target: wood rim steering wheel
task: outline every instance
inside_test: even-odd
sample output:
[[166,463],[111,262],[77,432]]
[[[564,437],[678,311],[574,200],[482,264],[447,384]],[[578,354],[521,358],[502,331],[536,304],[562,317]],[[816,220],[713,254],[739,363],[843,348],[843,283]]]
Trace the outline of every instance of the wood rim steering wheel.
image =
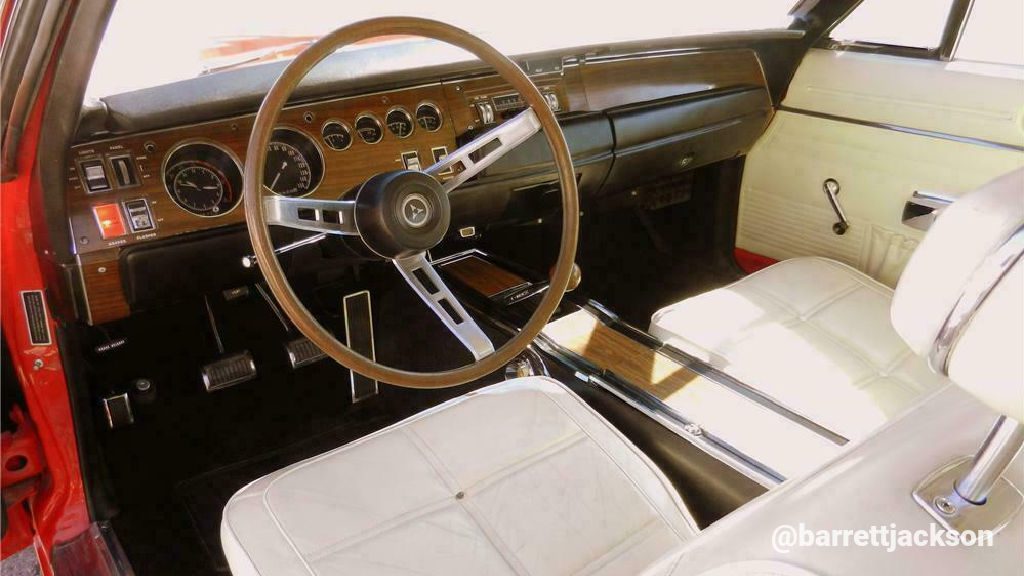
[[[442,388],[469,382],[499,369],[528,347],[548,322],[564,294],[570,277],[577,247],[579,209],[575,173],[567,144],[556,118],[533,83],[516,64],[482,40],[465,31],[442,22],[410,17],[388,17],[362,21],[337,29],[306,48],[284,70],[261,103],[248,144],[244,176],[244,197],[247,226],[256,258],[273,294],[300,332],[341,365],[367,377],[395,385],[413,388]],[[439,40],[464,49],[490,66],[521,95],[528,106],[523,112],[453,152],[444,159],[420,172],[404,170],[373,175],[364,182],[352,200],[334,200],[294,198],[264,194],[262,179],[267,148],[280,112],[297,85],[317,63],[343,46],[382,35],[409,35]],[[560,181],[562,205],[562,232],[558,258],[542,300],[523,329],[496,351],[491,342],[450,291],[427,258],[426,251],[443,240],[450,222],[449,192],[542,129],[552,151]],[[405,371],[381,365],[342,344],[314,318],[294,293],[275,255],[268,225],[280,225],[304,230],[359,237],[370,250],[394,263],[408,284],[476,358],[473,363],[448,371],[428,373]],[[460,163],[464,170],[442,182],[438,176]]]

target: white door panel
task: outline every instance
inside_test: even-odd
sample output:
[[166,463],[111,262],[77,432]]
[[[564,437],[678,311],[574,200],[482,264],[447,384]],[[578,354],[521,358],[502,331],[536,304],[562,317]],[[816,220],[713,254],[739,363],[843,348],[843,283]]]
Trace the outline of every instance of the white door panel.
[[951,62],[831,50],[811,49],[801,63],[786,94],[784,107],[826,113],[846,118],[917,129],[1024,147],[1024,68],[1000,65],[955,61]]
[[[1024,80],[1013,75],[1021,70],[1005,68],[999,77],[937,71],[937,67],[954,64],[884,56],[812,50],[798,71],[782,109],[747,158],[742,189],[736,247],[778,259],[809,255],[830,257],[849,264],[892,286],[896,283],[904,265],[924,233],[901,223],[904,204],[915,191],[940,192],[954,197],[1024,164],[1024,132],[1020,121],[1024,104]],[[823,190],[824,180],[833,178],[842,186],[838,197],[851,224],[845,235],[834,235],[831,225],[837,220]]]

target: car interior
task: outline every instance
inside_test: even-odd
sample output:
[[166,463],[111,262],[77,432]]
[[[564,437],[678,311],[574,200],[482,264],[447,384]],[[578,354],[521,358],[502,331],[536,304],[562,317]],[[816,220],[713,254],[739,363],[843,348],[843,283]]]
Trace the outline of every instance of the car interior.
[[[15,520],[47,512],[10,488],[41,481],[52,455],[30,457],[21,473],[6,464],[20,445],[5,442],[42,422],[17,358],[47,344],[59,347],[80,477],[67,481],[83,493],[89,530],[46,551],[55,574],[230,575],[375,574],[859,574],[1024,573],[1024,462],[1018,457],[1024,430],[1024,28],[1024,6],[1000,0],[947,0],[901,7],[875,0],[783,2],[784,27],[626,40],[513,53],[456,19],[391,16],[327,23],[317,36],[231,37],[198,76],[91,97],[124,2],[19,0],[10,13],[4,63],[5,148],[9,152],[20,82],[7,77],[9,61],[46,32],[60,39],[39,120],[30,218],[45,290],[20,292],[15,322],[4,308],[4,556],[17,551]],[[773,528],[801,522],[823,528],[882,525],[993,530],[992,548],[773,549]],[[138,47],[137,62],[159,67],[160,43]]]

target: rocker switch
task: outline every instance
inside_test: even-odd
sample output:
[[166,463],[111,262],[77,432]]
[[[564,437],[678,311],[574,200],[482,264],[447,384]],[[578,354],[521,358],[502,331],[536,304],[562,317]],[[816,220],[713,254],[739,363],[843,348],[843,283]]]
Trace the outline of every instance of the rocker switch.
[[144,199],[136,199],[123,202],[124,207],[129,219],[129,224],[133,232],[138,232],[151,230],[155,227],[147,201]]
[[402,161],[406,169],[416,171],[421,171],[421,166],[418,154],[415,150],[409,152],[403,152],[401,155]]

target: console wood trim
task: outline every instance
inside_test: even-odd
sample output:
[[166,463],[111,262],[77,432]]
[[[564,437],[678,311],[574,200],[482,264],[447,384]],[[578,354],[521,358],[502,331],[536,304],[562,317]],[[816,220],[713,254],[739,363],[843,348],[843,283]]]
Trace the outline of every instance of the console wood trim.
[[527,285],[529,281],[516,274],[475,255],[468,255],[445,263],[440,266],[442,270],[451,275],[464,285],[489,298],[506,291]]

